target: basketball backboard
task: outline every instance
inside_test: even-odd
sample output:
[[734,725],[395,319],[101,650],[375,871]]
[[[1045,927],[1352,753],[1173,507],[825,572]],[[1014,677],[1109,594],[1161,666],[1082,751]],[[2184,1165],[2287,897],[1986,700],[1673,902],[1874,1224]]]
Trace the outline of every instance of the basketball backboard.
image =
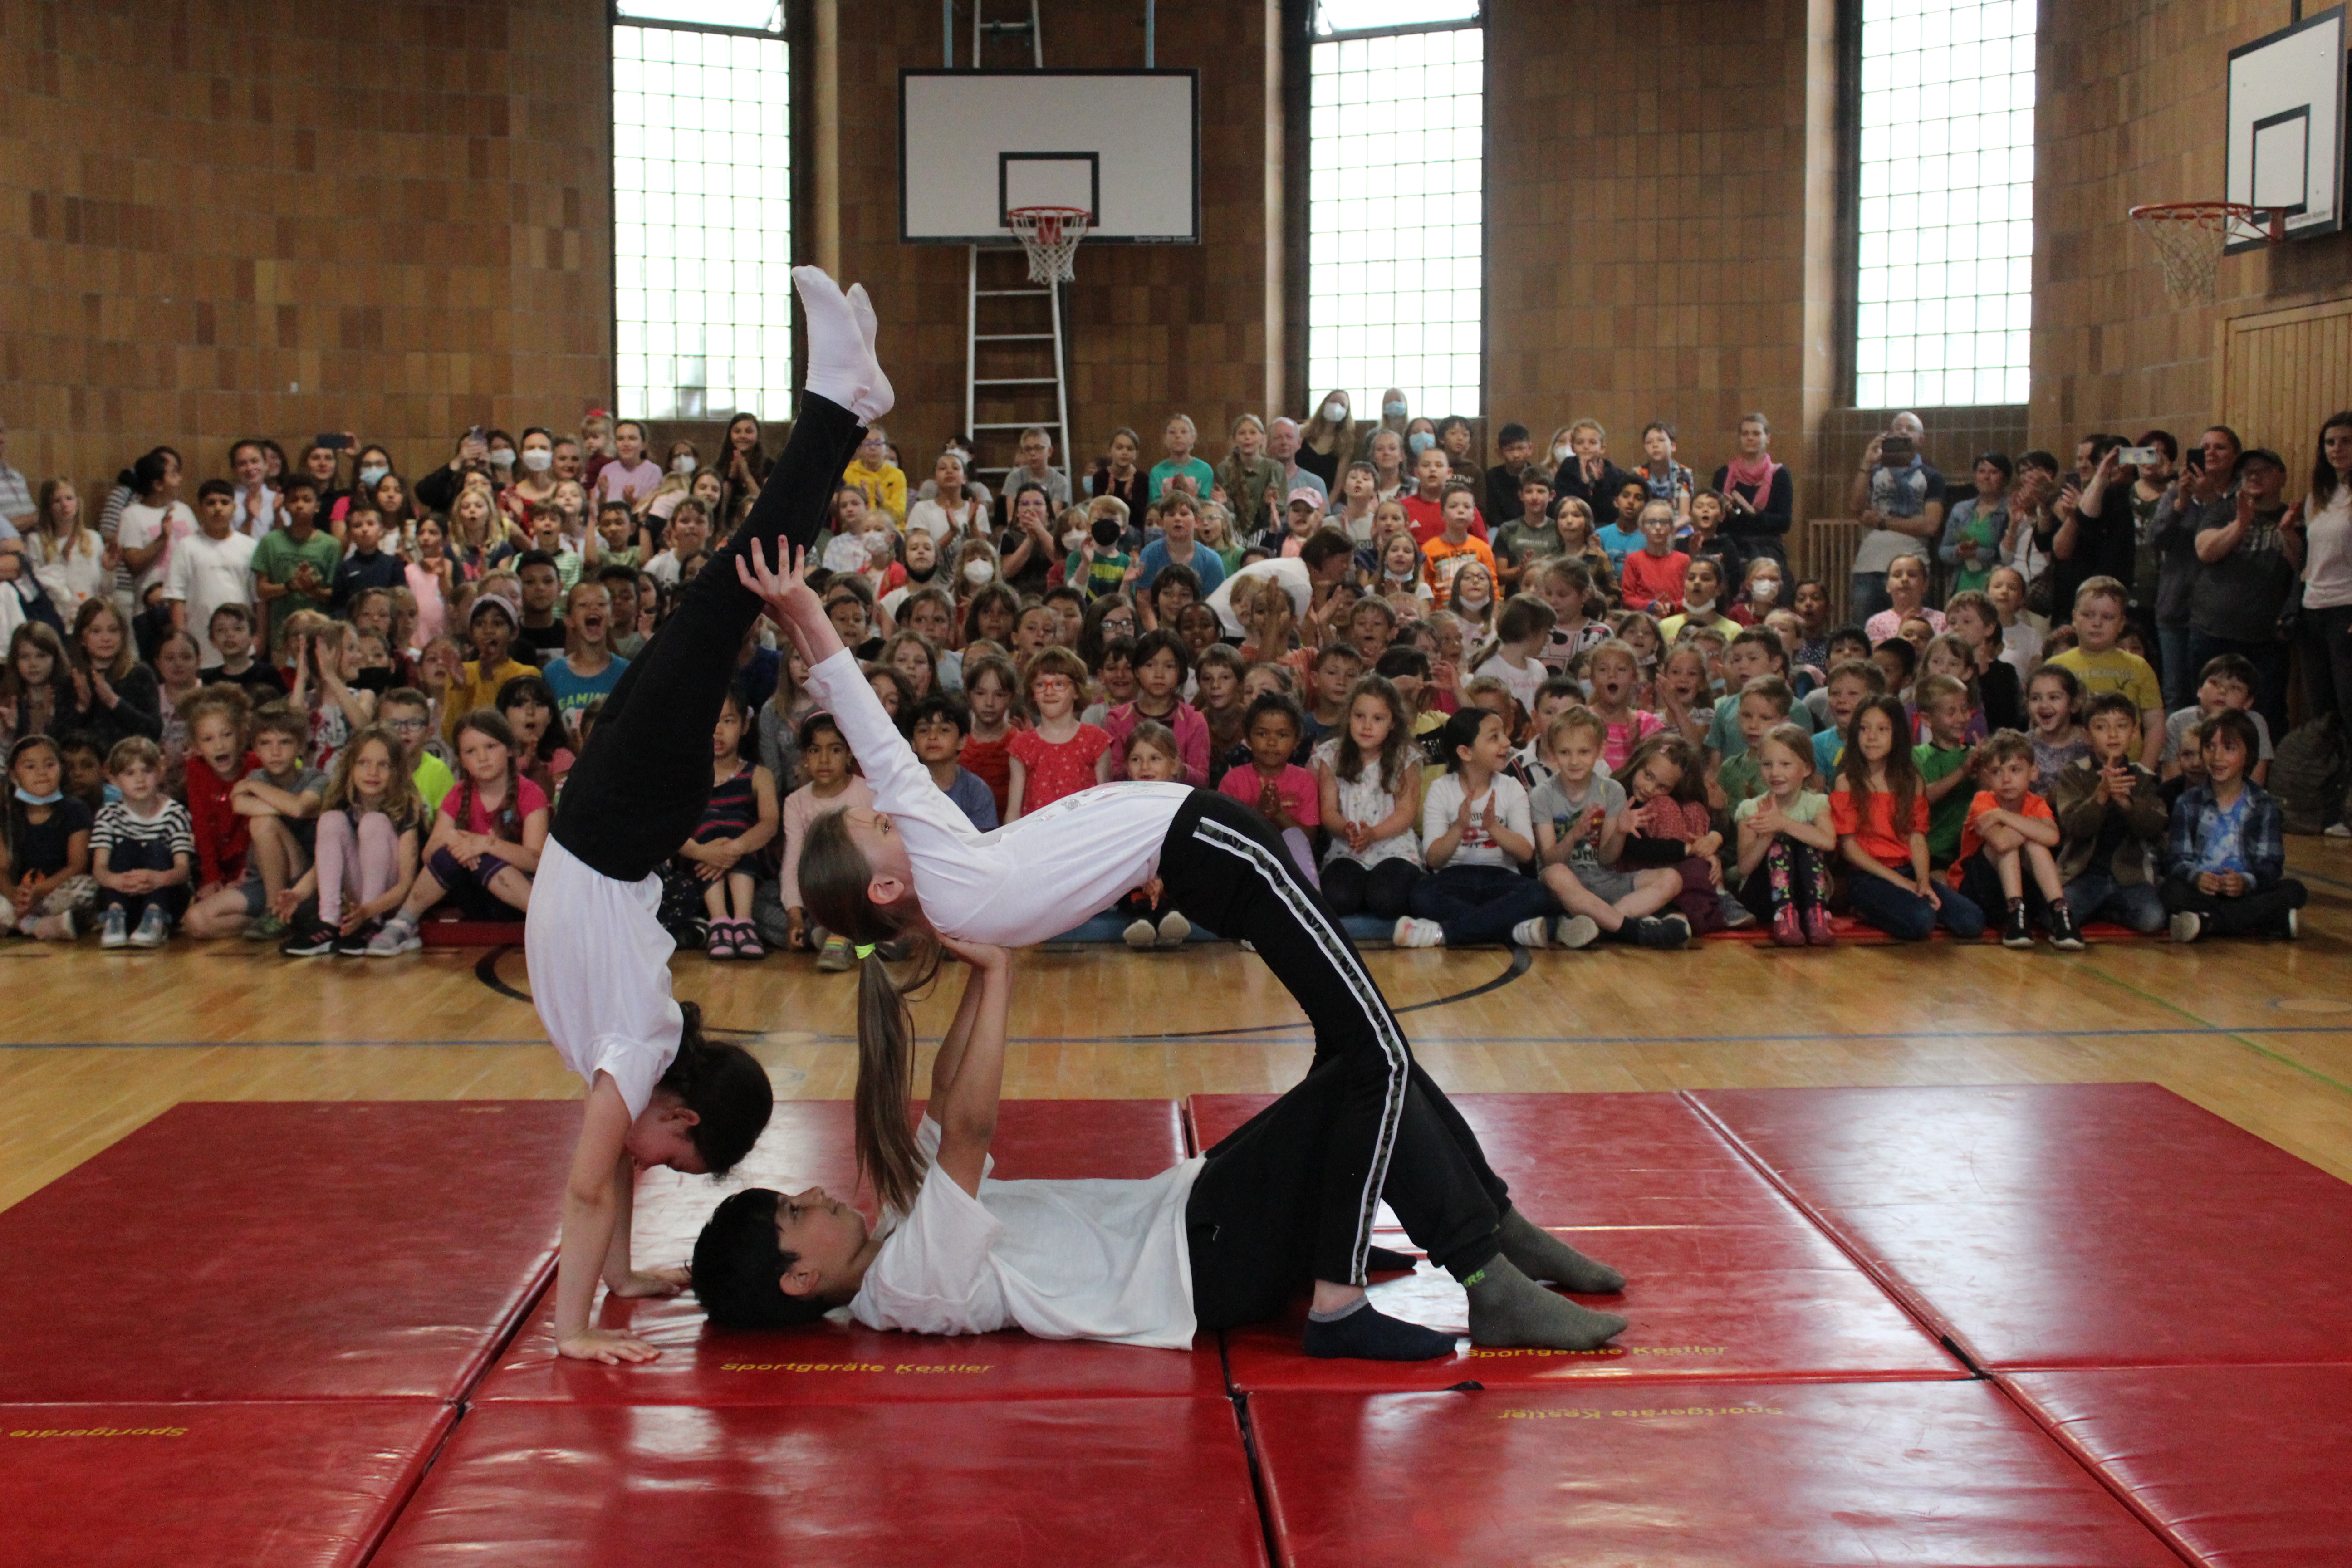
[[[2229,58],[2225,200],[2286,213],[2284,230],[2288,239],[2335,232],[2341,226],[2346,89],[2345,7],[2339,5],[2231,51]],[[2264,243],[2257,232],[2233,232],[2227,249],[2233,253]]]
[[909,69],[901,69],[900,163],[901,240],[913,243],[1011,244],[1006,210],[1033,205],[1082,207],[1095,216],[1086,243],[1198,243],[1200,238],[1199,79],[1196,70]]

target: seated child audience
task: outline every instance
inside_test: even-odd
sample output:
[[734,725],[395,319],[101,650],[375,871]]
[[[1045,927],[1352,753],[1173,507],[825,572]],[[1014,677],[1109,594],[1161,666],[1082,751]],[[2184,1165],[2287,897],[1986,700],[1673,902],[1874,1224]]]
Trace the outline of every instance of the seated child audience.
[[2035,670],[2027,684],[2027,705],[2035,760],[2035,791],[2047,795],[2063,768],[2089,754],[2089,744],[2076,719],[2082,704],[2082,685],[2072,668],[2047,663]]
[[2137,763],[2140,717],[2132,699],[2120,692],[2102,692],[2089,700],[2084,720],[2090,752],[2062,769],[2049,789],[2053,812],[2063,835],[2057,860],[2067,905],[2078,928],[2095,920],[2111,921],[2145,934],[2163,930],[2167,918],[2152,858],[2162,852],[2170,812],[2157,776]]
[[1551,606],[1540,597],[1526,594],[1514,595],[1502,608],[1496,620],[1494,651],[1473,673],[1500,679],[1525,711],[1533,712],[1538,691],[1550,674],[1542,658],[1558,619]]
[[1318,885],[1311,843],[1312,829],[1322,818],[1316,776],[1294,761],[1305,726],[1297,702],[1285,692],[1265,692],[1254,698],[1244,714],[1244,731],[1248,757],[1227,771],[1219,784],[1221,792],[1258,810],[1282,837],[1307,882]]
[[993,796],[985,782],[960,761],[971,723],[967,708],[961,700],[941,691],[918,699],[912,709],[908,735],[915,755],[929,768],[934,783],[982,833],[992,831],[1000,825]]
[[401,906],[367,946],[369,956],[394,956],[423,946],[419,922],[445,897],[453,900],[463,919],[511,921],[528,911],[531,885],[550,826],[550,798],[521,766],[520,743],[504,717],[485,709],[460,720],[457,740],[460,778],[430,812],[433,822],[415,882]]
[[92,877],[101,890],[101,948],[163,946],[187,901],[194,858],[193,835],[185,807],[163,794],[161,749],[142,736],[118,741],[107,760],[108,774],[121,798],[100,808],[89,836]]
[[1010,660],[997,654],[980,654],[966,660],[964,693],[971,710],[971,728],[961,752],[961,764],[980,777],[991,791],[1000,822],[1004,820],[1010,798],[1011,767],[1010,743],[1017,730],[1013,721],[1019,689],[1019,677]]
[[[1760,759],[1755,755],[1755,746],[1767,733],[1787,722],[1796,700],[1786,680],[1769,673],[1748,679],[1741,689],[1735,707],[1742,749],[1725,758],[1718,770],[1717,782],[1726,807],[1733,810],[1765,792]],[[1806,749],[1809,773],[1813,750],[1808,735]]]
[[740,688],[729,689],[712,735],[712,789],[700,823],[678,851],[674,866],[701,883],[701,902],[708,922],[704,951],[711,960],[758,959],[766,955],[752,918],[756,881],[754,858],[774,839],[781,820],[773,777],[765,767],[744,757],[743,742],[751,715]]
[[2161,763],[2167,721],[2158,679],[2145,658],[2120,647],[2127,623],[2129,591],[2117,578],[2101,575],[2086,579],[2076,591],[2071,625],[2076,645],[2052,656],[2042,668],[2064,668],[2081,683],[2076,704],[2084,694],[2119,689],[2133,698],[2142,711],[2143,739],[2140,763],[2154,770]]
[[1178,781],[1198,788],[1208,784],[1211,763],[1211,725],[1200,711],[1181,700],[1181,690],[1192,668],[1192,653],[1178,632],[1162,628],[1146,634],[1133,645],[1130,665],[1136,684],[1135,697],[1108,710],[1100,726],[1112,741],[1112,778],[1122,778],[1126,739],[1139,721],[1154,721],[1170,730],[1176,739],[1180,758]]
[[1433,874],[1415,884],[1411,896],[1412,913],[1399,920],[1391,940],[1402,948],[1505,941],[1536,948],[1549,945],[1548,916],[1554,904],[1543,883],[1519,871],[1535,855],[1527,791],[1504,772],[1512,748],[1505,721],[1486,710],[1466,706],[1446,721],[1442,734],[1447,770],[1425,790],[1422,816],[1423,853]]
[[1958,679],[1944,675],[1927,675],[1916,686],[1917,726],[1927,731],[1927,739],[1913,747],[1913,757],[1930,808],[1929,844],[1931,866],[1949,866],[1962,855],[1961,841],[1965,823],[1972,810],[1985,760],[1981,748],[1970,745],[1966,739],[1970,715],[1967,689]]
[[404,906],[418,871],[424,810],[399,742],[383,729],[372,727],[359,731],[338,751],[320,805],[313,865],[290,890],[298,900],[316,896],[317,915],[280,949],[289,957],[364,956],[384,917]]
[[1657,713],[1639,710],[1635,703],[1641,679],[1638,657],[1633,646],[1615,639],[1600,644],[1587,654],[1584,675],[1590,686],[1589,705],[1606,728],[1602,759],[1612,777],[1622,777],[1625,763],[1638,743],[1667,727]]
[[2307,898],[2304,883],[2285,876],[2283,819],[2277,802],[2246,775],[2256,755],[2257,734],[2251,715],[2231,709],[2201,721],[2199,730],[2205,781],[2187,786],[2173,807],[2164,858],[2163,900],[2170,914],[2170,931],[2175,942],[2192,942],[2203,936],[2268,935],[2293,939],[2299,935],[2299,910]]
[[1344,723],[1314,748],[1313,762],[1319,796],[1319,821],[1330,837],[1322,865],[1321,891],[1335,913],[1345,916],[1361,913],[1392,923],[1409,914],[1412,890],[1423,876],[1420,836],[1423,778],[1419,749],[1413,744],[1411,710],[1394,683],[1376,674],[1360,678],[1349,692]]
[[1541,734],[1551,775],[1537,786],[1529,800],[1540,881],[1566,913],[1554,923],[1553,942],[1563,948],[1582,948],[1602,934],[1620,935],[1644,947],[1675,948],[1690,940],[1690,921],[1681,914],[1657,916],[1682,890],[1680,872],[1666,867],[1618,868],[1626,832],[1624,787],[1601,770],[1601,757],[1608,728],[1590,709],[1575,704],[1551,717]]
[[1005,821],[1010,822],[1109,778],[1111,737],[1101,728],[1079,721],[1076,705],[1087,681],[1087,669],[1075,653],[1055,647],[1038,651],[1024,667],[1024,693],[1035,718],[1034,727],[1016,731],[1007,743],[1011,765]]
[[573,763],[573,752],[564,743],[567,736],[559,721],[558,699],[543,677],[533,672],[509,679],[499,689],[495,708],[511,730],[522,774],[531,780],[551,801]]
[[2002,731],[1979,747],[1975,772],[1985,784],[1969,800],[1958,857],[1948,871],[1948,882],[1980,909],[2002,908],[2001,942],[2006,947],[2031,947],[2031,924],[2037,917],[2045,927],[2053,947],[2079,952],[2084,945],[2075,928],[2054,854],[2063,835],[2047,799],[2032,791],[2033,764],[2032,741],[2015,731]]
[[788,921],[788,945],[796,949],[819,948],[818,970],[833,973],[851,969],[855,961],[848,939],[810,926],[800,889],[798,869],[810,825],[820,816],[840,808],[872,809],[872,789],[857,773],[846,742],[830,713],[815,710],[800,722],[797,737],[802,770],[807,781],[784,800],[781,816],[784,847],[778,893]]
[[2267,721],[2254,707],[2259,677],[2252,661],[2241,654],[2222,654],[2208,660],[2200,672],[2196,702],[2171,714],[2167,721],[2164,747],[2160,759],[2163,778],[2179,776],[2183,736],[2191,724],[2230,710],[2244,712],[2252,719],[2257,738],[2256,759],[2246,775],[2256,784],[2266,784],[2273,752]]
[[[1174,733],[1164,725],[1146,718],[1137,721],[1126,739],[1122,764],[1125,777],[1131,782],[1179,783],[1180,762]],[[1129,892],[1116,907],[1130,918],[1122,933],[1126,944],[1139,951],[1179,948],[1193,931],[1186,917],[1172,909],[1158,910],[1143,889]]]
[[1722,834],[1714,827],[1706,796],[1704,751],[1681,736],[1663,733],[1643,742],[1627,760],[1623,773],[1628,802],[1624,821],[1628,833],[1620,852],[1620,866],[1668,867],[1679,875],[1682,884],[1674,902],[1695,934],[1753,923],[1754,917],[1729,895],[1722,870]]
[[93,815],[81,801],[63,793],[63,757],[56,742],[45,734],[25,734],[9,749],[7,795],[0,800],[0,889],[7,897],[0,905],[0,934],[14,932],[44,941],[69,942],[75,941],[99,902],[100,889],[90,874]]
[[1839,835],[1841,856],[1855,873],[1849,881],[1855,917],[1903,941],[1924,941],[1938,924],[1956,936],[1972,939],[1982,931],[1985,917],[1958,889],[1939,886],[1931,870],[1928,847],[1929,803],[1908,742],[1911,721],[1901,702],[1889,694],[1871,698],[1855,710],[1831,798],[1832,822]]
[[1813,747],[1801,727],[1781,722],[1762,732],[1750,745],[1760,789],[1738,803],[1732,813],[1739,838],[1737,858],[1740,899],[1754,915],[1769,921],[1774,942],[1784,946],[1835,944],[1829,919],[1829,858],[1836,851],[1837,838],[1827,795],[1807,788],[1814,771]]

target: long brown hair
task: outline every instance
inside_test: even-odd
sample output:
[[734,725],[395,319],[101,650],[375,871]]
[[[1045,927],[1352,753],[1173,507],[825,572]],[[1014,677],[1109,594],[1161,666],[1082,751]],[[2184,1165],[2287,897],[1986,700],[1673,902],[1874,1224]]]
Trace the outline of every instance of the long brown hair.
[[[927,1169],[910,1124],[914,1061],[914,1028],[907,996],[935,978],[940,961],[940,948],[911,891],[892,905],[877,906],[867,894],[873,868],[850,835],[845,809],[835,809],[815,818],[806,832],[799,865],[801,893],[812,921],[861,949],[857,1008],[858,1068],[855,1095],[856,1152],[860,1173],[871,1184],[886,1209],[910,1209]],[[906,942],[908,950],[895,974],[882,944]]]
[[1859,726],[1864,716],[1874,712],[1886,716],[1892,727],[1893,740],[1887,757],[1882,764],[1891,805],[1889,825],[1895,835],[1908,839],[1922,784],[1910,742],[1910,721],[1900,699],[1884,694],[1871,698],[1855,709],[1849,720],[1843,753],[1839,764],[1839,781],[1845,785],[1858,817],[1866,818],[1868,800],[1874,791],[1869,780],[1870,765],[1858,746]]

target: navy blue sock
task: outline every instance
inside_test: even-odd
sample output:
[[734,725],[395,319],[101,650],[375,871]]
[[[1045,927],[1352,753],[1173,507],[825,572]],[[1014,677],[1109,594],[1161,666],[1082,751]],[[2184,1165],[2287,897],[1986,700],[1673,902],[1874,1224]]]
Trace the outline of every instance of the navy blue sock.
[[1302,1345],[1307,1356],[1327,1359],[1363,1359],[1391,1361],[1415,1361],[1435,1359],[1454,1353],[1455,1336],[1386,1316],[1361,1299],[1337,1318],[1319,1320],[1310,1313]]

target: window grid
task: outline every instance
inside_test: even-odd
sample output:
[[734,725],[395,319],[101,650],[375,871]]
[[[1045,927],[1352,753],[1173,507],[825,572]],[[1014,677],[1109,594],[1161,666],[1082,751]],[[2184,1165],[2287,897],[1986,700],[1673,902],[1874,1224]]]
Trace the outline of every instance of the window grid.
[[1854,403],[1863,407],[2017,404],[2028,401],[2032,287],[2036,0],[1949,5],[1939,0],[1865,0],[1862,26]]
[[1483,379],[1483,30],[1482,26],[1316,43],[1312,49],[1307,376],[1317,397],[1331,387],[1347,390],[1360,414],[1376,411],[1384,388],[1401,387],[1416,414],[1481,416]]
[[613,27],[615,392],[620,414],[656,418],[722,417],[741,410],[769,420],[790,417],[792,380],[788,47],[783,40],[621,24]]

